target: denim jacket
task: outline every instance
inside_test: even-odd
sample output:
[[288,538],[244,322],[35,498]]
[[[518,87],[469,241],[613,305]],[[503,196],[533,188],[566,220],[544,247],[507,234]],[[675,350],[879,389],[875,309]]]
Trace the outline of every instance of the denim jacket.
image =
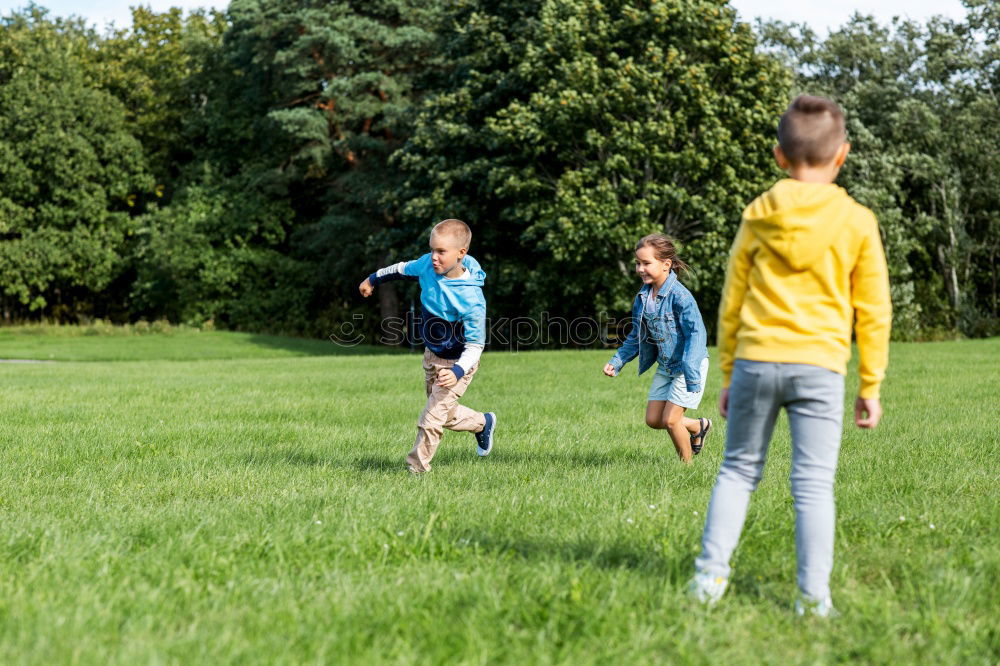
[[[651,293],[651,287],[645,284],[637,294],[632,307],[632,328],[624,342],[609,362],[617,372],[638,355],[640,375],[657,361],[669,375],[683,373],[689,392],[702,391],[705,378],[701,377],[700,367],[703,359],[707,357],[707,334],[700,311],[692,294],[678,281],[675,273],[671,272],[666,281],[655,295]],[[646,300],[654,297],[657,303],[652,312],[647,311]]]

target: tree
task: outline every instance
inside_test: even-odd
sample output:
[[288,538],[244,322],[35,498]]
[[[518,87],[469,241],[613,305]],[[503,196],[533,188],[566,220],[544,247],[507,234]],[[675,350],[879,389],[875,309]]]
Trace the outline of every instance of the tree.
[[[934,18],[923,25],[898,19],[889,28],[859,14],[822,42],[805,27],[774,24],[761,26],[766,44],[783,55],[797,72],[796,89],[833,97],[845,108],[853,150],[840,179],[845,187],[879,216],[889,263],[894,306],[894,332],[897,337],[922,338],[958,330],[977,336],[996,329],[996,290],[995,267],[997,211],[997,102],[989,78],[998,62],[982,23],[977,26],[974,13],[966,23]],[[990,16],[984,8],[983,22]]]
[[493,275],[491,305],[505,312],[523,313],[523,306],[569,316],[626,310],[636,287],[630,250],[641,235],[662,230],[683,242],[683,254],[696,269],[692,285],[704,310],[711,313],[717,304],[727,252],[743,207],[778,175],[769,156],[776,119],[787,102],[788,75],[775,58],[758,53],[750,27],[735,21],[734,11],[723,2],[566,0],[538,2],[459,2],[451,17],[445,48],[451,66],[442,91],[422,105],[417,130],[397,161],[409,174],[407,212],[411,220],[427,221],[450,215],[469,220],[476,234],[474,251]]
[[177,6],[159,14],[141,5],[132,8],[132,22],[129,27],[117,29],[104,36],[90,54],[94,73],[94,85],[107,91],[124,104],[128,123],[134,136],[142,143],[152,170],[158,180],[157,198],[173,193],[170,186],[194,156],[194,147],[183,138],[190,116],[200,112],[206,92],[198,87],[204,67],[212,52],[218,48],[228,24],[222,12],[196,10],[184,15]]
[[48,20],[44,11],[35,7],[3,18],[0,33],[0,276],[4,319],[42,313],[60,318],[105,311],[121,311],[126,304],[101,293],[123,272],[128,239],[136,227],[130,211],[138,195],[153,189],[141,144],[128,131],[124,108],[113,96],[95,86],[84,62],[97,37],[76,21]]
[[[187,130],[200,148],[177,201],[149,227],[150,238],[171,228],[196,228],[190,257],[161,243],[150,244],[140,276],[141,300],[151,311],[174,300],[174,293],[191,293],[190,317],[211,315],[233,326],[290,328],[318,333],[351,306],[345,299],[367,268],[390,257],[395,212],[385,193],[394,189],[395,173],[385,165],[390,154],[407,137],[412,99],[419,94],[423,75],[436,61],[434,34],[436,6],[410,0],[379,0],[367,3],[291,2],[287,0],[234,0],[229,9],[231,27],[199,79],[199,87],[207,91],[204,107],[191,121]],[[216,250],[235,262],[217,288],[180,284],[187,279],[203,281],[216,273],[203,264],[195,271],[188,260],[215,257]],[[309,313],[290,318],[285,303],[291,292]],[[398,312],[391,288],[382,290],[384,315]],[[218,217],[204,217],[205,200],[215,200]],[[288,286],[282,298],[270,297],[276,283]],[[262,307],[248,312],[251,300]]]

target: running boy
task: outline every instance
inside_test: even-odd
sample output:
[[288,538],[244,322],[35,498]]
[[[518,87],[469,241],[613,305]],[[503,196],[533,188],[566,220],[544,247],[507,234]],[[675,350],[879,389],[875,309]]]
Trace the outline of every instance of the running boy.
[[485,300],[481,289],[486,275],[476,260],[467,254],[472,234],[468,226],[460,220],[446,219],[436,225],[430,235],[431,252],[414,261],[402,262],[378,270],[359,285],[360,293],[367,298],[377,285],[387,281],[405,279],[419,281],[421,292],[421,333],[425,346],[423,363],[427,401],[418,423],[416,441],[405,461],[413,474],[428,472],[444,428],[475,433],[478,455],[487,456],[492,449],[496,417],[494,413],[479,413],[458,403],[478,369],[486,338]]
[[859,352],[860,391],[855,403],[855,424],[862,428],[875,428],[882,414],[878,391],[887,365],[891,310],[886,261],[875,216],[833,183],[849,151],[843,111],[829,99],[800,95],[780,118],[775,156],[778,165],[790,175],[747,206],[731,250],[719,316],[718,346],[723,378],[719,412],[729,420],[724,458],[711,498],[691,592],[698,600],[712,605],[722,596],[728,583],[730,557],[739,540],[751,494],[760,480],[775,420],[782,406],[788,415],[792,440],[791,486],[795,505],[799,595],[795,612],[827,616],[834,614],[829,586],[834,550],[834,480],[842,431],[845,368],[850,357],[852,323]]
[[693,296],[677,279],[677,273],[689,269],[677,255],[676,249],[670,238],[662,234],[651,234],[640,239],[635,248],[636,270],[643,284],[634,301],[632,311],[632,329],[623,344],[604,368],[604,374],[615,377],[623,366],[638,355],[640,375],[656,362],[658,366],[649,392],[645,420],[650,428],[668,430],[678,456],[685,463],[689,463],[693,455],[700,453],[712,424],[709,419],[693,419],[685,416],[685,409],[696,409],[701,402],[708,366],[705,329],[699,308]]

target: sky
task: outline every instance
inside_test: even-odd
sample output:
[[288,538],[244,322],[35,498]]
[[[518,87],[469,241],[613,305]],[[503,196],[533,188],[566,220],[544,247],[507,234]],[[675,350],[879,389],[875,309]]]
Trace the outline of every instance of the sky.
[[[960,0],[869,0],[865,2],[854,0],[800,0],[796,1],[756,0],[730,0],[743,20],[752,21],[757,17],[774,18],[789,22],[800,22],[808,24],[821,36],[844,23],[854,11],[872,14],[882,23],[888,23],[895,15],[922,20],[938,13],[956,19],[964,17],[965,11]],[[143,4],[158,12],[174,6],[183,8],[212,7],[224,10],[229,0],[147,0],[141,3],[134,0],[37,0],[38,4],[49,9],[53,15],[64,16],[75,14],[84,17],[88,22],[101,28],[113,21],[119,28],[130,24],[130,5]],[[0,14],[5,14],[16,8],[24,7],[28,0],[0,0]]]
[[796,2],[768,0],[731,0],[731,4],[738,10],[741,19],[751,22],[757,17],[774,18],[787,22],[806,23],[821,36],[845,23],[853,13],[872,14],[880,23],[888,24],[894,16],[922,21],[934,15],[942,15],[954,19],[965,18],[966,11],[960,0],[870,0],[863,2],[852,0],[800,0]]

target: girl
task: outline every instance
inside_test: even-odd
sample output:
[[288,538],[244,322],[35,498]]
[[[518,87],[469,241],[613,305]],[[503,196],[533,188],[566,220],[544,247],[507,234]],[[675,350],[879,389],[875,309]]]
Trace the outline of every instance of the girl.
[[651,428],[668,430],[679,458],[686,463],[701,451],[712,425],[711,419],[688,419],[684,414],[686,409],[697,409],[702,398],[708,366],[705,328],[698,306],[690,292],[677,280],[677,272],[690,270],[678,256],[672,240],[663,234],[651,234],[642,238],[636,245],[636,270],[643,284],[635,299],[632,309],[632,329],[621,347],[604,368],[604,374],[615,377],[623,366],[638,355],[640,375],[657,361],[658,365],[649,394],[645,422]]

